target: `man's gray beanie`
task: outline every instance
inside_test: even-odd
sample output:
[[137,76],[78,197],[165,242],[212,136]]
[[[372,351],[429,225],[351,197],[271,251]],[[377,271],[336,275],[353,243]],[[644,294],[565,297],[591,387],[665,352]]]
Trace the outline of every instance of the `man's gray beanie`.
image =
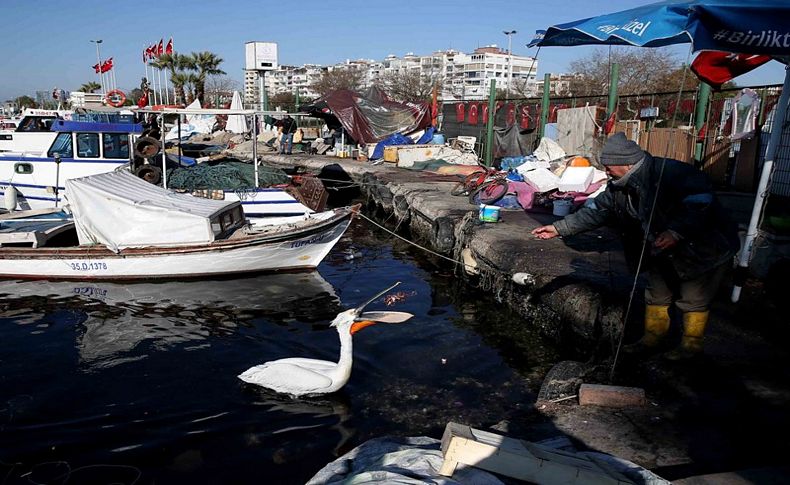
[[609,165],[615,166],[620,165],[632,165],[637,163],[643,159],[645,154],[638,144],[626,138],[625,133],[619,132],[608,138],[603,148],[600,159],[601,163],[606,166]]

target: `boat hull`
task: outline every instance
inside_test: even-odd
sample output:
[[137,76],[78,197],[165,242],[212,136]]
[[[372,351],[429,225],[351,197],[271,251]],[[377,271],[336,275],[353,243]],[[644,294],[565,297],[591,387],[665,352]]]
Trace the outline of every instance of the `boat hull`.
[[258,234],[193,246],[125,249],[116,254],[103,247],[85,246],[70,248],[0,248],[0,278],[67,280],[129,280],[178,279],[273,271],[315,269],[348,228],[354,213],[353,207],[334,210],[331,217],[297,229]]

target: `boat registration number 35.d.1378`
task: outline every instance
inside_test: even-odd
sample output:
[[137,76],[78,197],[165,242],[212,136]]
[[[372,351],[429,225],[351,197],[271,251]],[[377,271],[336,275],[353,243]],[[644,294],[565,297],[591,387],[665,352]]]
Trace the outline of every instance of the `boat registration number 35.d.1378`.
[[102,262],[78,261],[76,262],[69,262],[67,263],[72,270],[79,271],[107,270],[108,268],[107,263]]
[[322,242],[329,234],[322,234],[320,235],[314,236],[308,239],[303,240],[295,241],[291,243],[291,247],[294,248],[302,247],[307,245],[316,244]]

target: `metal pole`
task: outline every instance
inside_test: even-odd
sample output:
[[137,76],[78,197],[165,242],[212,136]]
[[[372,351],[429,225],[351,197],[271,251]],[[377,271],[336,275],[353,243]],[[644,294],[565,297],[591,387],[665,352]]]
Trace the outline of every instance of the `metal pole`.
[[163,188],[167,189],[167,180],[166,163],[165,140],[166,135],[165,124],[165,116],[163,113],[161,116],[161,143],[162,165]]
[[607,120],[614,112],[617,105],[617,91],[619,75],[619,63],[614,63],[611,65],[610,76],[610,80],[609,93],[607,107]]
[[[706,120],[707,107],[711,90],[711,86],[704,82],[700,82],[695,113],[695,119],[694,123],[695,129],[695,134],[699,133]],[[698,162],[702,160],[703,155],[704,141],[700,141],[698,140],[695,145],[694,157]],[[680,110],[680,107],[675,108]]]
[[253,113],[252,139],[253,143],[252,147],[252,151],[254,168],[255,190],[257,191],[259,184],[258,162],[257,151],[257,131],[258,125],[257,118],[257,113]]
[[91,43],[95,43],[96,45],[97,63],[99,79],[102,92],[102,96],[105,96],[106,94],[103,75],[101,71],[101,67],[100,52],[99,45],[103,42],[101,38],[96,40],[90,40]]
[[766,151],[765,160],[758,186],[750,221],[744,243],[739,256],[738,266],[734,278],[734,285],[731,297],[732,302],[738,302],[742,287],[748,274],[748,266],[753,249],[753,245],[756,238],[765,200],[767,196],[768,187],[773,168],[774,161],[784,129],[786,113],[790,99],[790,71],[786,66],[785,71],[785,78],[780,98],[777,104],[771,128],[771,134]]
[[55,201],[55,207],[58,208],[59,194],[59,174],[61,159],[60,153],[55,153],[54,158],[56,165],[56,181],[54,189]]
[[541,107],[541,120],[540,129],[539,133],[541,138],[545,135],[545,126],[548,122],[549,107],[550,87],[550,73],[544,73],[544,80],[543,95]]
[[181,128],[181,116],[183,116],[179,114],[177,120],[178,136],[179,144],[178,142],[178,147],[179,165],[183,164],[182,163],[182,149],[181,145],[182,141]]
[[269,107],[268,106],[268,98],[265,81],[265,72],[267,71],[262,71],[261,77],[262,85],[262,99],[263,111],[268,111]]
[[495,115],[496,81],[495,79],[491,79],[490,84],[490,88],[488,104],[488,117],[486,129],[486,142],[485,161],[485,165],[489,167],[493,166],[493,131]]

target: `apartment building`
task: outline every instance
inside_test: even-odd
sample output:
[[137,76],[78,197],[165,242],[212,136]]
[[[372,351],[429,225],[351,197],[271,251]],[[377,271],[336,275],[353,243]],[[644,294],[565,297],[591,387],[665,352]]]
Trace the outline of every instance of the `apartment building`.
[[[441,94],[444,101],[488,99],[490,80],[496,80],[497,89],[507,89],[517,96],[531,96],[539,92],[536,79],[538,64],[534,57],[512,55],[495,45],[479,47],[469,54],[450,49],[420,56],[410,52],[401,57],[390,55],[380,61],[364,59],[351,60],[325,67],[313,64],[306,64],[302,66],[280,66],[276,71],[268,72],[265,77],[267,94],[271,95],[282,92],[299,92],[302,98],[311,98],[319,95],[311,90],[311,84],[320,79],[322,72],[344,69],[354,69],[363,71],[363,86],[372,86],[388,74],[415,73],[441,82]],[[245,105],[256,105],[260,100],[258,73],[253,71],[245,71]]]

